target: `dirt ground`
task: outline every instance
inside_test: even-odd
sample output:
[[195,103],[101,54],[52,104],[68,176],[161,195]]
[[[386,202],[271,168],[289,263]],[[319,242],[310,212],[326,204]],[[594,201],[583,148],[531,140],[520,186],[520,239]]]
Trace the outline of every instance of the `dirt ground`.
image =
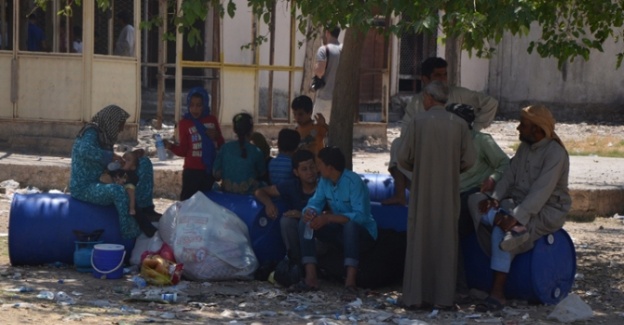
[[[220,323],[225,324],[351,324],[355,323],[432,324],[553,324],[558,322],[546,318],[555,306],[530,305],[523,301],[512,301],[502,312],[482,314],[474,311],[474,302],[460,305],[457,312],[408,311],[396,305],[396,299],[400,297],[400,285],[373,290],[363,290],[358,301],[342,301],[341,296],[343,291],[339,283],[321,282],[321,290],[313,293],[298,294],[288,293],[283,288],[268,282],[250,281],[207,282],[201,283],[184,281],[176,287],[152,287],[137,289],[131,280],[132,272],[120,280],[104,280],[93,278],[90,274],[80,273],[67,265],[49,265],[34,267],[12,267],[9,262],[7,238],[10,195],[0,193],[0,315],[2,324],[48,324],[80,322],[86,324],[127,324],[152,323],[175,324],[183,323],[194,324]],[[592,307],[594,318],[579,324],[620,324],[624,322],[624,258],[622,249],[624,226],[621,220],[613,218],[598,218],[590,222],[581,223],[568,221],[564,227],[573,239],[577,256],[577,276],[572,292]],[[384,172],[383,155],[387,155],[387,147],[374,143],[375,138],[356,145],[354,164],[356,171]],[[509,150],[517,138],[514,123],[499,123],[490,131],[505,150]],[[131,300],[132,293],[150,293],[178,292],[178,301],[170,304]],[[621,134],[622,127],[576,125],[566,136],[573,137],[583,133],[594,134],[607,130],[609,134]],[[43,291],[64,292],[74,301],[66,303],[36,297]],[[175,201],[165,199],[156,199],[157,210],[162,212]],[[398,132],[389,129],[390,139]],[[373,160],[377,161],[376,165],[367,164]]]

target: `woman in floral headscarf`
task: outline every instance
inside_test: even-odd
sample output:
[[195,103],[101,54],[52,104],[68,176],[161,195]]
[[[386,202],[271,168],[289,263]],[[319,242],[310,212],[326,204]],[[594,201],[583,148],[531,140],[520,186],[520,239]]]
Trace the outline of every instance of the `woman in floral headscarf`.
[[116,184],[104,184],[99,180],[103,170],[113,161],[123,162],[122,158],[114,153],[113,148],[118,136],[130,115],[118,106],[111,105],[104,108],[94,115],[91,122],[85,125],[80,131],[73,145],[70,182],[70,191],[73,198],[99,205],[106,205],[115,204],[118,213],[122,237],[127,238],[135,238],[142,232],[151,237],[155,233],[156,229],[149,220],[150,216],[157,215],[153,209],[153,167],[148,157],[140,157],[137,170],[139,181],[136,187],[136,204],[138,208],[134,216],[129,215],[128,198],[122,185]]

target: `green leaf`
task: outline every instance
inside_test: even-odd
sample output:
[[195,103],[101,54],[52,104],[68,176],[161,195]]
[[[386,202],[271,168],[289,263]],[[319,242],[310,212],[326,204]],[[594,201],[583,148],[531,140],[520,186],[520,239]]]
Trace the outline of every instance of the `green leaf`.
[[236,4],[231,0],[229,0],[228,4],[227,5],[227,12],[230,18],[234,17],[236,9]]

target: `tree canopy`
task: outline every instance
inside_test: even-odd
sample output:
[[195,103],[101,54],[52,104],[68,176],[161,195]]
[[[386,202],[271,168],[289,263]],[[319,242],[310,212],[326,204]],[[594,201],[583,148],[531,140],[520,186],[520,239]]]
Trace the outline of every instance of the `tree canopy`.
[[[380,31],[387,33],[400,34],[405,32],[426,33],[439,29],[449,37],[462,36],[464,49],[481,57],[488,57],[507,31],[515,35],[526,35],[531,27],[541,29],[540,39],[530,43],[529,52],[536,51],[541,57],[552,57],[558,60],[559,66],[578,57],[588,60],[591,50],[602,51],[603,44],[610,38],[617,42],[624,36],[624,2],[609,0],[561,0],[557,1],[529,0],[466,1],[462,0],[371,0],[363,1],[341,0],[326,0],[320,5],[317,0],[248,0],[248,6],[266,22],[270,21],[271,10],[276,3],[284,2],[289,4],[298,21],[299,30],[305,34],[308,18],[318,25],[349,27],[364,31],[373,28],[379,28],[375,23],[375,16],[397,17],[409,17],[409,19],[397,19],[395,23]],[[184,14],[175,18],[175,22],[184,30],[190,45],[201,41],[201,36],[193,27],[196,20],[206,20],[207,6],[217,7],[221,15],[235,16],[237,8],[233,0],[183,0],[181,9]],[[69,0],[61,13],[71,14],[71,3],[80,4],[82,0]],[[110,0],[96,0],[97,6],[103,10],[110,8]],[[617,54],[617,67],[621,65],[624,55],[624,50]],[[49,0],[36,0],[37,5],[44,7]]]
[[[383,34],[430,33],[439,30],[447,37],[461,38],[463,49],[480,57],[489,57],[507,32],[513,35],[527,35],[531,29],[542,30],[539,38],[530,42],[527,52],[536,52],[542,57],[556,58],[560,69],[565,62],[572,61],[578,57],[588,60],[592,50],[603,51],[603,44],[610,40],[619,42],[624,35],[624,1],[612,0],[394,0],[368,0],[364,1],[342,0],[296,0],[248,0],[247,4],[265,23],[270,24],[272,11],[279,2],[288,5],[297,20],[298,28],[303,34],[307,33],[308,20],[319,26],[339,26],[347,29],[334,92],[333,107],[341,107],[332,111],[330,130],[330,144],[339,146],[346,154],[352,152],[353,118],[359,104],[359,86],[352,80],[359,80],[359,69],[363,36],[369,29],[377,29]],[[233,0],[183,0],[181,10],[183,14],[174,15],[174,22],[184,33],[190,45],[201,42],[201,35],[194,25],[197,20],[206,20],[207,6],[214,6],[222,16],[234,16],[237,9]],[[379,26],[375,20],[380,17],[391,18],[389,26]],[[98,8],[105,9],[110,6],[110,0],[97,0]],[[624,48],[617,56],[616,67],[620,68],[624,55]],[[80,4],[81,0],[67,0],[66,11],[70,11],[72,2]],[[347,166],[351,167],[351,155],[347,154]],[[38,5],[44,5],[49,0],[36,0]],[[156,25],[163,22],[154,21],[151,25]],[[168,0],[172,5],[176,0]]]

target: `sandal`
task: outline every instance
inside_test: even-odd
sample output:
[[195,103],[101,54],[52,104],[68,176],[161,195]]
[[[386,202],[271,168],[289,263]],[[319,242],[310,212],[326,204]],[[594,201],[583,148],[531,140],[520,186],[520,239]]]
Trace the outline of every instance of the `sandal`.
[[480,303],[475,306],[475,311],[478,312],[493,312],[502,310],[505,306],[505,305],[496,299],[491,296],[488,296],[487,298]]
[[307,285],[303,280],[291,286],[286,290],[290,293],[300,293],[317,291],[318,287]]

